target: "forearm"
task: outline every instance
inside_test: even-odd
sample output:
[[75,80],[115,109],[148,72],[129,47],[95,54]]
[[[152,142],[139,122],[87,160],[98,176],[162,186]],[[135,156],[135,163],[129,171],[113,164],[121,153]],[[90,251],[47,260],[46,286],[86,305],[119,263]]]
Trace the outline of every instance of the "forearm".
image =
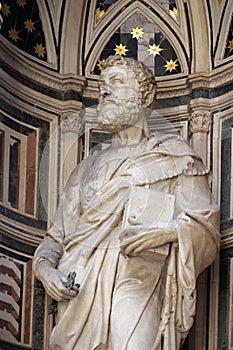
[[41,275],[43,274],[42,269],[43,271],[45,267],[48,268],[56,268],[63,253],[63,249],[61,245],[50,237],[48,235],[41,243],[37,249],[34,256],[33,263],[33,271],[37,278],[41,280]]
[[166,225],[160,226],[152,226],[142,225],[132,226],[123,231],[120,237],[122,249],[126,255],[134,253],[136,254],[141,251],[152,248],[156,248],[162,246],[166,244],[173,243],[178,241],[177,228],[178,223],[174,219]]

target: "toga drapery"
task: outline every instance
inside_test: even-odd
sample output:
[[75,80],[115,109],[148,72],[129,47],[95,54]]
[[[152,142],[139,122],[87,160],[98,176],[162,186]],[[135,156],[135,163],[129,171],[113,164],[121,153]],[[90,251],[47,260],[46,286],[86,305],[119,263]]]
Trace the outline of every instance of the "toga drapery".
[[[171,135],[155,134],[141,143],[130,153],[120,153],[108,159],[108,151],[103,151],[84,160],[72,173],[65,188],[54,222],[47,235],[35,254],[34,265],[46,260],[54,267],[67,274],[72,271],[77,271],[77,280],[81,285],[79,294],[69,302],[59,302],[55,326],[52,332],[50,344],[50,349],[76,350],[80,349],[91,350],[97,349],[116,350],[146,349],[150,350],[171,349],[178,349],[192,325],[195,313],[195,286],[197,277],[215,258],[219,248],[218,219],[218,209],[212,201],[208,183],[208,172],[201,160],[181,137]],[[128,222],[127,234],[122,225],[126,207],[134,187],[145,188],[175,196],[174,211],[171,223],[162,225],[164,236],[160,244],[161,236],[156,237],[156,229],[149,222]],[[166,248],[163,258],[152,257],[148,258],[136,253],[145,245],[145,252],[161,245]],[[172,230],[176,230],[177,242],[163,242]],[[123,252],[130,244],[133,248],[132,253],[128,255]]]

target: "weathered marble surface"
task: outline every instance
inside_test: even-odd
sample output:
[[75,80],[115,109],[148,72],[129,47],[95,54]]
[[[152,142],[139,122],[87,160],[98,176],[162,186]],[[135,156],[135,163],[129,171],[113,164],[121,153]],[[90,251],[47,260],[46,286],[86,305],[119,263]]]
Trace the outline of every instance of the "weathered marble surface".
[[[201,160],[183,139],[175,135],[149,134],[147,127],[147,111],[154,98],[154,80],[152,74],[141,64],[135,61],[115,56],[108,58],[100,76],[100,101],[97,110],[99,123],[102,128],[113,133],[113,139],[111,147],[86,159],[74,170],[67,183],[53,224],[44,240],[36,251],[34,261],[34,272],[52,298],[58,301],[56,324],[51,335],[50,349],[91,350],[97,349],[116,350],[146,349],[151,350],[178,350],[193,324],[196,299],[195,286],[197,277],[215,258],[219,248],[218,217],[218,209],[212,200],[208,182],[208,172]],[[71,290],[65,287],[67,276],[72,271],[76,271],[76,282],[81,284],[80,288],[74,286]]]

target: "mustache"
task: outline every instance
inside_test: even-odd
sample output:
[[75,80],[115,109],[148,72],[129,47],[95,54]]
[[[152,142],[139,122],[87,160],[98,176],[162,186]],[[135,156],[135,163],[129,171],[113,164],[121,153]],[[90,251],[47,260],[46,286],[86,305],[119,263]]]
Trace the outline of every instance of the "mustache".
[[103,104],[112,103],[118,104],[118,101],[115,99],[103,97],[104,98],[100,98],[99,100],[99,104]]
[[113,103],[117,105],[122,105],[122,103],[131,103],[140,104],[138,99],[137,99],[133,96],[131,97],[120,97],[116,98],[106,97],[100,97],[99,102],[100,105],[103,105],[109,103]]

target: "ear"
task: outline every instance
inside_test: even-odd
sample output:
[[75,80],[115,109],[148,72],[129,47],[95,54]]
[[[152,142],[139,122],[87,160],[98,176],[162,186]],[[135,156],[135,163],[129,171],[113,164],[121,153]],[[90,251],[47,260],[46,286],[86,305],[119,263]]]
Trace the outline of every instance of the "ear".
[[148,91],[144,94],[143,99],[143,107],[148,107],[153,103],[155,95],[155,91]]

